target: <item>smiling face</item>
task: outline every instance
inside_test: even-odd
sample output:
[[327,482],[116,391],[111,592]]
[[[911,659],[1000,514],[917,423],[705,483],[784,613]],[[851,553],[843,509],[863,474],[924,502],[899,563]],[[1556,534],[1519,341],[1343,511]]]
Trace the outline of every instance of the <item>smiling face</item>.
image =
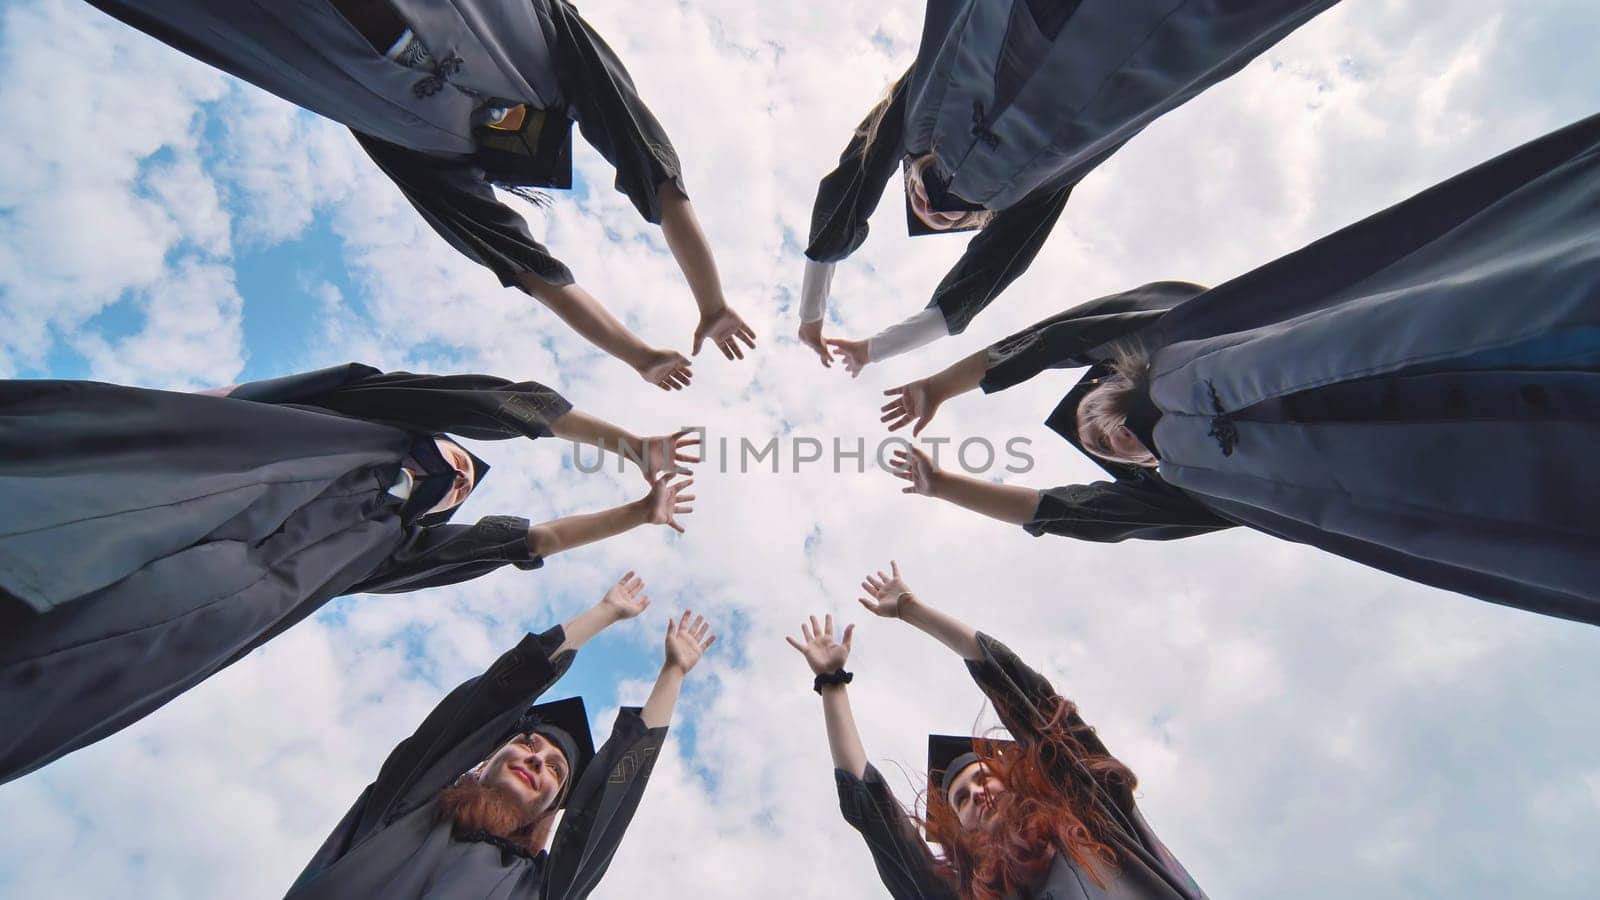
[[526,734],[514,737],[495,752],[488,760],[480,779],[482,784],[497,788],[518,799],[527,813],[530,821],[554,807],[561,796],[569,774],[569,762],[556,744],[539,734]]
[[472,462],[470,457],[462,447],[446,439],[436,439],[435,442],[443,457],[456,472],[455,480],[449,491],[429,512],[443,512],[454,508],[462,503],[475,487]]
[[951,783],[948,799],[962,828],[967,831],[986,828],[993,819],[995,800],[1007,790],[1006,785],[981,762],[973,762],[963,769]]

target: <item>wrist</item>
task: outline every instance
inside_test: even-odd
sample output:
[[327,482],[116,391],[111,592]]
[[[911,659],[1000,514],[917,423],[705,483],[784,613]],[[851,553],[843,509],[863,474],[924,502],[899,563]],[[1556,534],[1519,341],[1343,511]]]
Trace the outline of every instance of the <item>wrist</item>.
[[665,660],[658,675],[658,681],[667,682],[677,681],[680,682],[685,678],[689,670],[669,660]]
[[853,680],[853,673],[846,671],[842,666],[833,671],[814,673],[813,690],[820,695],[830,690],[836,689],[841,690]]
[[627,504],[624,508],[627,514],[628,519],[633,525],[648,524],[650,520],[651,499],[649,495],[645,497]]
[[949,484],[949,475],[943,469],[930,474],[928,482],[929,486],[928,496],[944,500]]

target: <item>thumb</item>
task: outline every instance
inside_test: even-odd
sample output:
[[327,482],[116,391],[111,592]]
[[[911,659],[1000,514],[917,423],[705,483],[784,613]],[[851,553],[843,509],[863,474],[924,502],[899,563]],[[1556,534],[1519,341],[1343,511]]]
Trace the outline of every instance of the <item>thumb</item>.
[[696,356],[700,353],[705,337],[705,333],[703,328],[697,328],[693,338],[692,355]]

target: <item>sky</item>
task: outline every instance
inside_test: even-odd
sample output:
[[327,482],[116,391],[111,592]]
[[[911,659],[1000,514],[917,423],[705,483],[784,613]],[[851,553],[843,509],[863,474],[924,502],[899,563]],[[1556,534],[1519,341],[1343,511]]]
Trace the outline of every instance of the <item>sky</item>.
[[[1587,897],[1600,878],[1600,631],[1435,590],[1243,529],[1172,543],[1091,544],[1037,537],[900,490],[883,470],[794,463],[794,438],[876,446],[881,393],[1081,301],[1161,278],[1217,284],[1596,109],[1600,10],[1589,0],[1414,2],[1345,0],[1228,80],[1155,123],[1082,183],[1034,266],[960,336],[865,370],[859,380],[821,366],[793,337],[811,200],[859,117],[915,56],[920,3],[588,0],[581,10],[620,55],[675,144],[730,301],[761,337],[744,363],[702,353],[691,390],[665,395],[570,333],[548,311],[449,250],[339,128],[194,61],[76,1],[3,0],[0,16],[0,378],[86,378],[187,390],[357,361],[391,370],[488,373],[551,384],[582,409],[642,434],[703,425],[713,440],[685,536],[655,527],[446,590],[345,598],[125,731],[0,789],[0,896],[279,897],[390,751],[452,686],[484,669],[523,635],[569,619],[629,568],[645,577],[653,608],[587,646],[553,696],[584,695],[601,738],[621,704],[641,704],[658,667],[666,617],[686,606],[711,617],[722,637],[693,674],[638,815],[596,897],[883,897],[865,847],[839,816],[819,705],[804,661],[781,640],[812,612],[856,623],[850,694],[870,758],[909,801],[928,732],[966,732],[995,722],[959,660],[927,637],[857,607],[858,581],[894,558],[922,599],[1003,640],[1053,681],[1140,779],[1140,807],[1211,897]],[[646,342],[687,352],[696,308],[660,237],[612,187],[608,165],[579,140],[576,189],[527,214],[531,229]],[[964,245],[959,235],[909,240],[892,201],[873,221],[873,237],[836,274],[828,334],[863,338],[919,309]],[[554,440],[473,446],[496,468],[462,513],[549,519],[642,497],[637,474],[577,472],[568,446]],[[963,397],[942,409],[928,436],[1028,441],[1034,469],[1004,479],[1041,488],[1097,478],[1097,470],[1041,424],[1077,373],[1050,373],[1000,395]],[[782,441],[779,471],[722,465],[718,438]]]

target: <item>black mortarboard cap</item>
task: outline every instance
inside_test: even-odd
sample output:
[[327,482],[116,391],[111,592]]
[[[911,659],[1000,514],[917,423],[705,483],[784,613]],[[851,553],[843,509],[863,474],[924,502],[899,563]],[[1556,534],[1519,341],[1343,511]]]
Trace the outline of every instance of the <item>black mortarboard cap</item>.
[[572,786],[595,757],[595,749],[586,711],[581,696],[533,705],[520,717],[504,739],[509,740],[512,736],[531,733],[539,734],[557,745],[567,757],[569,772],[563,787],[561,803],[557,806],[563,806]]
[[[930,735],[928,742],[928,773],[930,782],[947,801],[952,781],[966,768],[980,759],[975,746],[975,738],[968,736],[944,735]],[[1000,752],[1016,744],[1012,741],[998,740],[989,740]]]

